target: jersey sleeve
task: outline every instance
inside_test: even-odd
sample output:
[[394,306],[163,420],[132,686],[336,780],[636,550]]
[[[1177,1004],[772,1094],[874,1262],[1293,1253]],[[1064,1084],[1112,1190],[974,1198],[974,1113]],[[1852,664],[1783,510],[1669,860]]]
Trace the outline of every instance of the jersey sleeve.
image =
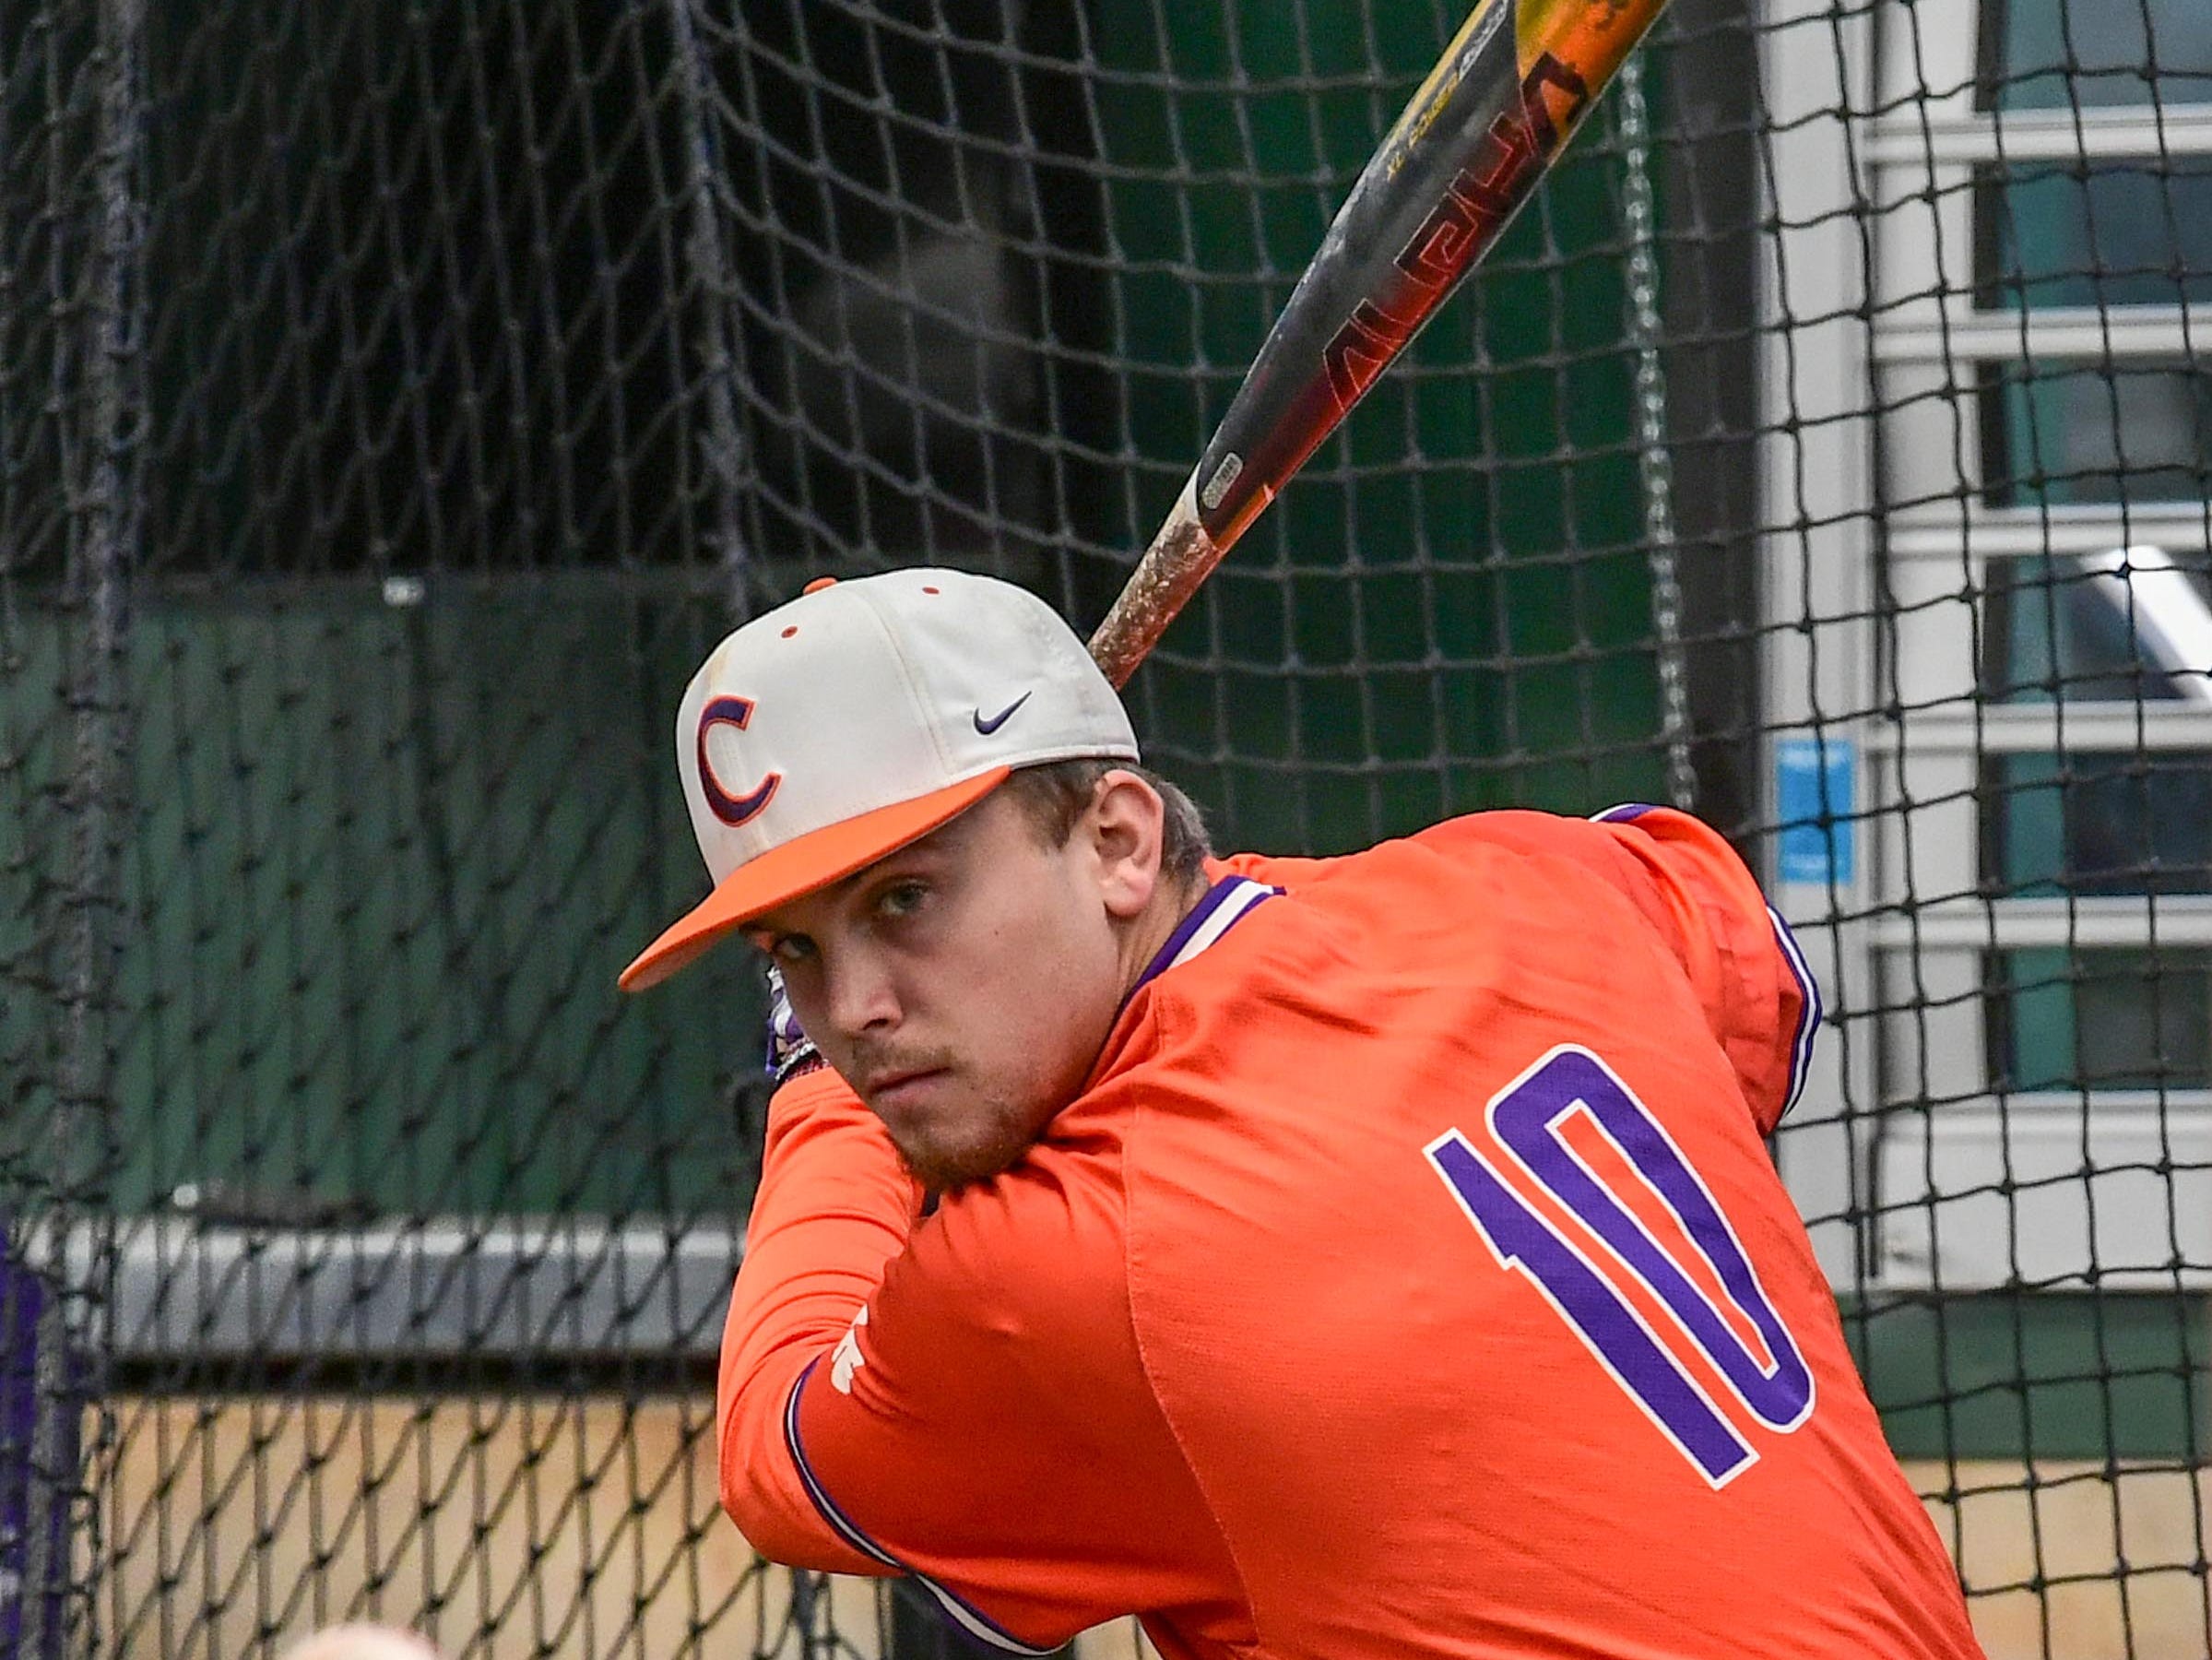
[[833,1074],[814,1073],[779,1092],[762,1190],[725,1341],[720,1406],[724,1503],[755,1547],[773,1559],[832,1571],[915,1574],[975,1640],[1013,1654],[1047,1654],[1082,1630],[1120,1614],[1219,1603],[1228,1559],[1211,1515],[1150,1387],[1130,1324],[1118,1209],[1077,1153],[1048,1140],[1006,1175],[946,1198],[926,1219],[879,1127]]
[[787,1452],[782,1410],[796,1381],[813,1360],[840,1342],[881,1280],[886,1263],[906,1246],[923,1198],[880,1124],[835,1073],[824,1067],[802,1074],[778,1088],[771,1103],[763,1168],[720,1351],[717,1388],[718,1475],[723,1505],[756,1549],[775,1560],[824,1571],[881,1573],[886,1569],[843,1540],[823,1520]]
[[1446,822],[1414,838],[1446,854],[1487,849],[1574,863],[1629,898],[1682,968],[1736,1074],[1761,1133],[1770,1133],[1804,1086],[1821,1010],[1816,983],[1786,924],[1767,904],[1754,877],[1722,836],[1689,814],[1662,807],[1630,806],[1585,821],[1520,810],[1482,812]]
[[1615,809],[1593,822],[1644,875],[1663,908],[1674,946],[1705,1009],[1709,1026],[1734,1067],[1763,1134],[1771,1132],[1803,1089],[1822,1011],[1817,985],[1788,926],[1767,903],[1754,877],[1724,837],[1695,817],[1668,808],[1634,806]]

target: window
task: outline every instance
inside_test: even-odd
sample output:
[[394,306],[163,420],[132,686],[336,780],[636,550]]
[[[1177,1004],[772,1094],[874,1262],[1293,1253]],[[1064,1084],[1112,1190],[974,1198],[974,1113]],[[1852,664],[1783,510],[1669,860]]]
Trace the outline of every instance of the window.
[[1781,886],[1784,911],[1815,922],[1828,973],[1863,1022],[1828,1054],[1828,1098],[1878,1110],[1819,1114],[1782,1156],[1839,1284],[2173,1287],[2212,1261],[2212,12],[2196,0],[1918,0],[1836,21],[1828,8],[1782,4],[1768,56],[1779,174],[1794,184],[1765,303],[1794,354],[1773,355],[1767,524],[1789,526],[1769,547],[1769,621],[1807,626],[1775,650],[1768,685],[1780,724],[1837,747],[1856,787],[1865,856]]

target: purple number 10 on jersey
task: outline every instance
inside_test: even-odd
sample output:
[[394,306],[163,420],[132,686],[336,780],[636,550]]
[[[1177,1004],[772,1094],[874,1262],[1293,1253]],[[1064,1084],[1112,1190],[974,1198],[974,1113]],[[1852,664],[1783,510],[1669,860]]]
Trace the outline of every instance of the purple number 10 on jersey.
[[[1710,1192],[1648,1109],[1593,1053],[1565,1046],[1553,1051],[1488,1104],[1490,1128],[1532,1180],[1604,1243],[1614,1260],[1662,1302],[1734,1397],[1758,1423],[1780,1433],[1794,1429],[1809,1416],[1815,1397],[1812,1375]],[[1454,1129],[1430,1144],[1425,1152],[1503,1266],[1525,1274],[1623,1388],[1716,1488],[1747,1468],[1758,1455],[1673,1350],[1578,1242],[1525,1202],[1501,1176],[1490,1158]],[[1676,1257],[1565,1142],[1560,1126],[1580,1109],[1670,1212],[1734,1310],[1757,1332],[1767,1355],[1756,1355]]]

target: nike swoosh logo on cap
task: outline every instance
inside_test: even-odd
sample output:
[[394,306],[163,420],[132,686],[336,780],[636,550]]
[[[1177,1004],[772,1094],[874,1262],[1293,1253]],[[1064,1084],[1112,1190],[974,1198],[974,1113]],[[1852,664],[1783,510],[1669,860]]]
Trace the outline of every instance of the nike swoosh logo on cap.
[[997,715],[987,720],[979,707],[975,710],[972,717],[975,729],[979,735],[988,736],[996,732],[1032,695],[1032,692],[1024,692],[1022,695]]

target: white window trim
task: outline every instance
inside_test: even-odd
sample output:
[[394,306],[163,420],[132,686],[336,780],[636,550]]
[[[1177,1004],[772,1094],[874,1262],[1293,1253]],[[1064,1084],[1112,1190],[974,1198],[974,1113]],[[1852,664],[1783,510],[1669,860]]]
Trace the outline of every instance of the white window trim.
[[[1874,694],[1874,527],[1864,509],[1872,499],[1871,341],[1864,319],[1865,264],[1853,209],[1860,196],[1856,128],[1842,114],[1870,108],[1871,54],[1865,14],[1840,15],[1830,0],[1768,0],[1760,41],[1768,133],[1761,172],[1768,191],[1785,180],[1787,199],[1761,203],[1786,229],[1762,244],[1758,380],[1763,442],[1761,525],[1772,527],[1761,547],[1768,792],[1774,788],[1773,741],[1810,732],[1863,745]],[[1851,1219],[1869,1204],[1870,1169],[1859,1123],[1845,1108],[1873,1100],[1875,1052],[1862,1022],[1841,1034],[1831,1026],[1816,1044],[1805,1090],[1776,1143],[1780,1168],[1808,1223],[1816,1254],[1833,1284],[1851,1286],[1860,1278],[1862,1231]],[[1769,881],[1774,904],[1794,931],[1832,1010],[1858,1012],[1873,1006],[1873,955],[1864,921],[1870,849],[1862,847],[1851,880],[1839,883]],[[1769,792],[1766,818],[1774,823],[1778,804]]]
[[1863,152],[1871,164],[1954,165],[2001,160],[2011,163],[2212,155],[2212,105],[2199,104],[2159,109],[2135,107],[2018,112],[1922,117],[1917,113],[1889,114],[1869,123]]
[[[1937,306],[1922,302],[1877,317],[1875,326],[1875,357],[1882,364],[1955,364],[1971,361],[2012,361],[2025,357],[2141,362],[2187,356],[2194,345],[2212,346],[2212,307],[2155,306],[2109,309],[2042,307],[2029,311],[1981,311],[1953,300]],[[1961,187],[1962,207],[1970,193]]]

